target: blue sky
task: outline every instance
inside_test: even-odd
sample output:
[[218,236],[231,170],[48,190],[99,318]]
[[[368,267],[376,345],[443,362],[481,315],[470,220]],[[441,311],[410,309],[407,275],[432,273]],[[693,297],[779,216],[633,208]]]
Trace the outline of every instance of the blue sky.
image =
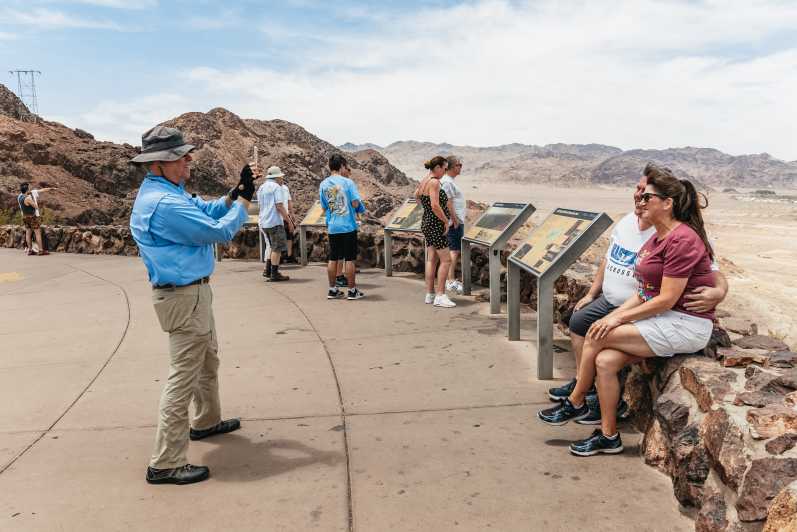
[[682,1],[634,0],[557,2],[553,0],[392,1],[374,2],[291,0],[280,2],[222,2],[175,0],[0,0],[0,81],[16,91],[15,80],[4,72],[18,68],[36,68],[44,73],[38,80],[40,113],[47,118],[90,131],[102,139],[135,143],[149,126],[187,111],[206,111],[219,105],[248,118],[291,120],[336,145],[345,141],[387,143],[404,138],[484,146],[505,143],[598,142],[626,148],[661,148],[686,145],[715,147],[733,154],[766,152],[789,161],[797,158],[797,1]]

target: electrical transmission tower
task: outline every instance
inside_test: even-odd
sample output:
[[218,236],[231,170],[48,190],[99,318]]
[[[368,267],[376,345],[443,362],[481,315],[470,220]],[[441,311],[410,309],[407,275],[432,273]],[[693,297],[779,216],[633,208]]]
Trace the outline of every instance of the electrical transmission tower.
[[18,108],[18,117],[22,120],[37,121],[39,112],[37,93],[35,79],[36,75],[41,75],[41,72],[36,70],[13,70],[8,72],[13,76],[16,75],[18,83],[18,96],[20,100],[28,109],[33,115],[27,115],[22,107]]

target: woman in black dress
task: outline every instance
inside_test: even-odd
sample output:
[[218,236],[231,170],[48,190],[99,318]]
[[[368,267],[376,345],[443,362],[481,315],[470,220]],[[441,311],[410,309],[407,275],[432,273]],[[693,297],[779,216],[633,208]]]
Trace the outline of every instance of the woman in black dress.
[[445,284],[451,263],[447,237],[450,214],[447,209],[448,198],[440,183],[440,179],[445,173],[447,169],[447,160],[441,156],[437,156],[425,163],[425,168],[429,169],[429,174],[422,180],[415,192],[416,199],[423,205],[422,231],[426,241],[426,259],[425,268],[426,290],[425,303],[447,308],[457,306],[454,302],[449,299],[445,292]]

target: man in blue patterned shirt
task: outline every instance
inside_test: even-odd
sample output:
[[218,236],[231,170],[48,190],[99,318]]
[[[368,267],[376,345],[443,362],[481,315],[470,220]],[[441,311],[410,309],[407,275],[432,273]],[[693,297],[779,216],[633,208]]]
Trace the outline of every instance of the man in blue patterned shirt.
[[[254,193],[254,172],[248,164],[242,171],[240,183],[226,196],[209,202],[187,194],[183,187],[190,174],[191,152],[195,146],[186,143],[178,129],[157,126],[142,135],[142,151],[132,162],[149,164],[149,170],[138,192],[131,215],[130,228],[148,272],[153,291],[153,304],[163,331],[169,333],[170,353],[169,375],[160,400],[160,413],[153,454],[146,475],[147,482],[154,484],[185,484],[202,481],[209,477],[209,468],[187,463],[188,442],[240,429],[239,419],[222,420],[218,386],[218,346],[211,303],[212,297],[209,281],[214,268],[213,246],[217,243],[230,241],[247,219],[247,209]],[[194,412],[189,428],[189,404],[193,398]]]

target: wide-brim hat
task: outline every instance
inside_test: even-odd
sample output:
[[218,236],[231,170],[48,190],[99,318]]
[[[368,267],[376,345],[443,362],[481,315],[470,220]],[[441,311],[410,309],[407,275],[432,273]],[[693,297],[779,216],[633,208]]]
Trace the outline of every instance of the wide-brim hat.
[[272,166],[268,168],[267,173],[265,177],[268,179],[271,179],[280,177],[284,177],[285,175],[278,166]]
[[195,148],[195,146],[185,142],[181,131],[175,128],[171,128],[162,126],[156,126],[151,129],[142,135],[142,149],[140,154],[132,159],[131,162],[136,163],[142,163],[160,161],[170,162],[178,160]]

